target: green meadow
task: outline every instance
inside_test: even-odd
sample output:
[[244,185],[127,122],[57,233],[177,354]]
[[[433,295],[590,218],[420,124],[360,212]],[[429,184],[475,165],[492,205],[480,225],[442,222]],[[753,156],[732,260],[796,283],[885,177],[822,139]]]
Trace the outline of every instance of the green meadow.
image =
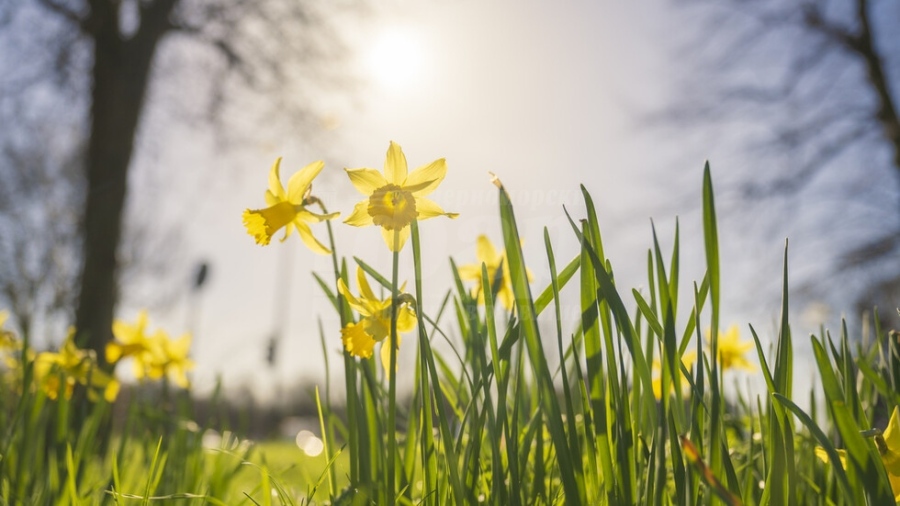
[[[117,322],[105,358],[113,367],[101,368],[97,357],[68,341],[56,350],[33,350],[27,337],[3,330],[0,401],[0,504],[59,505],[101,504],[334,505],[631,505],[888,505],[900,499],[900,345],[896,331],[880,328],[875,317],[870,340],[845,325],[837,334],[792,335],[789,318],[790,250],[785,246],[780,324],[774,334],[719,320],[722,292],[740,288],[721,285],[719,243],[712,173],[707,165],[702,178],[702,237],[666,238],[673,248],[663,251],[655,234],[646,254],[646,281],[641,290],[619,285],[601,236],[602,220],[584,187],[585,216],[564,214],[581,249],[573,258],[557,258],[545,228],[543,264],[526,266],[514,208],[503,182],[494,178],[502,242],[479,237],[476,264],[448,262],[454,281],[451,289],[423,285],[420,231],[433,220],[457,217],[427,197],[444,179],[447,164],[441,158],[410,172],[400,146],[390,143],[383,173],[370,168],[346,171],[363,200],[340,218],[349,226],[380,228],[393,262],[390,272],[378,272],[356,251],[342,251],[332,234],[336,213],[310,192],[321,162],[301,168],[282,183],[279,160],[272,168],[264,208],[246,210],[243,219],[250,240],[274,249],[273,237],[296,235],[314,252],[332,256],[333,271],[313,273],[315,282],[341,321],[341,328],[320,328],[325,369],[339,372],[343,380],[332,385],[324,377],[316,393],[321,453],[312,458],[292,441],[250,441],[233,427],[198,425],[189,396],[190,336],[175,338],[153,328],[146,313],[133,322]],[[820,394],[795,387],[795,340],[810,339]],[[122,398],[115,364],[128,357],[139,382],[158,385],[159,396]],[[681,240],[699,241],[706,256],[703,279],[685,279],[679,274]],[[757,395],[737,390],[730,378],[736,369],[760,377],[765,387]],[[560,290],[576,292],[580,318],[575,328],[563,320]],[[396,374],[399,347],[416,349],[413,374]],[[531,282],[531,269],[551,272],[547,287]],[[419,309],[425,300],[439,308],[433,314]],[[416,275],[399,280],[400,264]],[[340,338],[343,355],[331,353]]]

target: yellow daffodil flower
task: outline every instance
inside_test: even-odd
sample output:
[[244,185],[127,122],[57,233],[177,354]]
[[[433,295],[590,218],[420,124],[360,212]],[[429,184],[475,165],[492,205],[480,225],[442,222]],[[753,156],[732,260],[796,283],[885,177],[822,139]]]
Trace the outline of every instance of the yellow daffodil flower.
[[[662,397],[662,366],[659,360],[655,359],[652,364],[654,375],[652,379],[652,387],[655,398],[659,401]],[[697,355],[695,351],[687,351],[682,356],[681,360],[686,369],[690,370],[693,364],[696,360]],[[677,374],[681,381],[682,391],[690,386],[689,381],[685,378],[683,373],[679,367]],[[669,388],[670,395],[673,390],[673,386],[670,381]]]
[[[895,496],[895,502],[900,503],[900,407],[895,407],[889,422],[882,435],[875,435],[876,446],[880,454],[891,485],[892,491]],[[830,458],[823,447],[816,447],[815,452],[818,458],[827,464]],[[841,466],[846,468],[847,462],[846,450],[837,450]]]
[[[479,263],[465,265],[458,268],[460,279],[476,281],[477,285],[473,293],[478,299],[479,304],[484,304],[484,292],[485,288],[482,284],[482,263],[486,266],[488,278],[493,283],[497,278],[497,270],[502,267],[496,297],[507,310],[512,310],[515,302],[507,256],[505,251],[498,253],[488,237],[484,235],[478,235],[476,253]],[[529,282],[533,279],[530,269],[526,269],[527,278]]]
[[17,351],[21,346],[21,344],[12,332],[3,328],[8,317],[8,312],[4,311],[0,311],[0,352],[9,351]]
[[108,362],[114,363],[123,358],[129,357],[133,359],[135,377],[140,380],[146,377],[156,381],[167,375],[180,387],[187,388],[189,383],[185,372],[195,365],[187,358],[192,336],[185,334],[177,340],[172,340],[165,331],[158,330],[150,336],[147,330],[147,311],[141,311],[135,323],[116,321],[113,325],[115,340],[106,346],[106,357]]
[[390,250],[396,252],[401,250],[409,235],[409,225],[414,220],[422,220],[438,216],[456,218],[458,214],[444,212],[439,205],[425,197],[437,188],[446,175],[446,160],[441,158],[408,174],[407,162],[400,146],[391,141],[387,154],[383,175],[376,170],[368,168],[352,169],[345,169],[352,183],[357,190],[368,198],[357,203],[351,215],[344,222],[354,226],[363,226],[374,225],[382,227],[382,235]]
[[46,393],[48,398],[56,400],[61,392],[67,399],[71,397],[76,383],[86,386],[89,398],[95,400],[97,396],[97,390],[102,390],[104,398],[110,402],[114,401],[119,391],[119,383],[115,379],[98,368],[95,356],[88,350],[79,349],[74,341],[74,331],[70,331],[69,335],[61,348],[59,352],[44,352],[38,353],[34,360],[34,373],[35,381]]
[[[357,274],[357,281],[360,293],[360,298],[354,296],[343,281],[339,279],[338,286],[339,292],[345,297],[351,307],[359,313],[361,317],[357,323],[348,323],[341,331],[343,344],[349,354],[363,358],[370,358],[373,354],[375,343],[383,341],[390,336],[392,298],[380,299],[374,295],[362,269],[358,267]],[[416,323],[416,317],[414,312],[407,304],[400,304],[397,315],[397,325],[398,341],[395,346],[399,347],[399,333],[414,330]],[[384,344],[381,348],[381,359],[386,371],[390,369],[390,347]]]
[[312,162],[289,178],[287,192],[282,185],[279,174],[281,159],[280,157],[274,162],[269,175],[269,188],[264,195],[268,208],[256,210],[246,209],[243,214],[243,222],[249,234],[255,238],[257,244],[268,245],[273,235],[283,227],[286,231],[281,241],[285,240],[296,228],[302,240],[312,251],[323,254],[330,254],[330,250],[323,245],[314,237],[308,224],[328,220],[338,216],[338,212],[324,215],[313,213],[305,207],[315,200],[310,195],[312,180],[324,169],[324,161]]
[[192,339],[190,334],[184,334],[176,340],[171,339],[165,332],[159,331],[154,336],[153,341],[155,345],[152,356],[148,376],[154,379],[158,379],[167,376],[177,385],[183,388],[188,388],[189,383],[186,372],[194,367],[194,362],[187,357]]
[[113,333],[115,340],[107,344],[105,352],[107,362],[114,364],[123,358],[132,357],[134,375],[139,381],[145,377],[152,366],[152,360],[154,344],[147,332],[147,325],[148,319],[146,311],[141,311],[133,324],[118,320],[113,323]]
[[[2,358],[2,363],[11,371],[16,370],[20,365],[20,359],[23,346],[23,342],[11,331],[3,328],[8,317],[8,312],[4,311],[0,311],[0,358]],[[27,358],[33,358],[33,351],[25,355],[32,355]]]
[[[754,343],[751,341],[740,342],[739,327],[732,324],[724,334],[719,331],[718,346],[719,364],[723,371],[730,369],[743,369],[751,372],[756,370],[755,366],[745,358],[745,354],[754,347]],[[709,335],[709,331],[707,331],[707,336]]]

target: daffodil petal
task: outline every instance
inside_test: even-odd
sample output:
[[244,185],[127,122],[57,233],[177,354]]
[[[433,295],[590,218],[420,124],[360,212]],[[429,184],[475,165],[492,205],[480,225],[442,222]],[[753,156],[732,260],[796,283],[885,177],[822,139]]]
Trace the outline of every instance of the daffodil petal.
[[888,424],[883,433],[883,436],[889,448],[900,450],[900,406],[896,406],[893,411]]
[[340,294],[344,296],[350,306],[355,310],[364,316],[370,315],[370,312],[366,306],[357,298],[352,294],[342,279],[338,279],[338,290]]
[[384,172],[387,182],[395,184],[402,187],[406,181],[408,168],[406,158],[400,146],[391,140],[387,154],[384,167]]
[[511,288],[508,284],[505,284],[498,290],[497,297],[506,310],[510,311],[514,308],[515,304],[515,297],[513,292]]
[[284,234],[280,240],[280,242],[283,242],[287,240],[287,239],[292,233],[295,227],[293,221],[291,221],[284,226]]
[[272,195],[281,200],[285,200],[285,192],[280,179],[280,164],[283,158],[278,157],[271,167],[269,175],[269,191]]
[[362,298],[369,300],[378,300],[375,296],[371,288],[364,271],[361,267],[357,266],[357,282]]
[[682,362],[687,369],[690,369],[695,362],[697,357],[696,351],[692,350],[687,350],[682,356]]
[[403,187],[415,187],[415,190],[409,190],[417,197],[423,197],[434,191],[443,180],[447,171],[446,159],[442,158],[431,162],[430,164],[418,168],[408,175]]
[[732,324],[727,330],[725,334],[724,339],[732,341],[736,343],[739,341],[739,325]]
[[404,332],[408,332],[414,329],[417,323],[416,316],[412,309],[404,305],[405,306],[399,309],[397,323],[397,329],[398,333]]
[[481,267],[481,263],[477,264],[469,264],[457,267],[457,271],[460,279],[467,280],[480,280],[482,273]]
[[900,476],[895,475],[890,473],[888,473],[889,480],[892,488],[893,493],[895,496],[895,502],[900,503]]
[[170,341],[170,353],[177,356],[182,357],[187,357],[188,351],[189,351],[192,338],[191,334],[184,334],[176,340]]
[[[392,376],[395,371],[399,368],[399,359],[395,364],[394,372],[390,370],[390,352],[391,348],[388,344],[392,341],[389,337],[383,343],[381,347],[381,358],[383,367],[386,372],[388,377]],[[399,358],[399,348],[401,340],[400,336],[398,334],[395,347],[397,350],[397,358]]]
[[887,450],[886,454],[882,455],[885,465],[889,473],[900,475],[900,406],[895,407],[888,424],[883,433],[883,437]]
[[369,168],[348,169],[344,168],[345,171],[354,187],[362,194],[369,197],[374,191],[389,184],[383,175],[377,170]]
[[115,401],[117,397],[120,390],[120,383],[116,380],[113,379],[105,386],[104,391],[104,398],[107,402],[111,403]]
[[332,251],[322,244],[314,237],[310,228],[306,223],[295,221],[294,225],[295,225],[302,240],[310,250],[316,253],[327,255]]
[[292,175],[288,182],[287,195],[287,199],[293,203],[298,205],[302,203],[304,194],[314,178],[324,169],[324,161],[316,161],[306,166],[299,171]]
[[116,363],[123,355],[123,347],[117,342],[114,341],[107,343],[105,350],[105,356],[107,363],[112,364]]
[[478,236],[476,243],[476,255],[479,260],[484,263],[490,268],[496,269],[500,264],[503,259],[499,254],[498,256],[496,249],[487,236],[482,234]]
[[438,216],[446,216],[452,219],[458,217],[458,213],[447,213],[437,204],[429,199],[419,197],[421,198],[416,198],[417,219],[422,220]]
[[305,222],[315,223],[330,220],[335,218],[339,216],[341,212],[335,212],[327,214],[322,214],[314,213],[309,211],[304,208],[297,213],[299,219]]
[[652,379],[651,385],[654,397],[659,401],[662,397],[662,381],[660,377]]
[[410,233],[410,227],[407,226],[397,230],[396,243],[395,240],[394,230],[389,230],[383,227],[381,230],[383,238],[389,249],[393,252],[397,252],[401,251]]
[[[533,272],[530,268],[526,267],[526,276],[528,283],[533,282],[534,278]],[[505,270],[505,274],[507,279],[510,279],[511,276],[509,275],[508,262],[503,262],[506,266],[504,270]]]
[[136,358],[133,362],[133,373],[136,379],[140,381],[146,376],[146,369],[145,365],[143,361]]
[[369,200],[363,200],[356,204],[351,215],[344,220],[346,224],[359,227],[364,226],[373,225],[373,217],[368,212],[368,208]]
[[[168,376],[172,379],[175,384],[182,388],[189,388],[189,381],[187,377],[186,371],[186,367],[173,367],[169,369]],[[193,362],[187,361],[192,367]]]

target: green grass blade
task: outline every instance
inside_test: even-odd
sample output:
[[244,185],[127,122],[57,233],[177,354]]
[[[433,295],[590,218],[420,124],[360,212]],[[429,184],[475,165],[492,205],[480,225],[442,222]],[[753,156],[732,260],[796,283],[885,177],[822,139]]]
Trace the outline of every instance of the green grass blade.
[[[416,220],[411,223],[411,232],[414,255],[416,301],[417,305],[416,309],[417,325],[421,356],[425,366],[425,373],[429,374],[432,386],[440,384],[432,350],[425,331],[424,316],[421,303],[423,295],[421,269],[421,257],[419,247],[419,232]],[[443,451],[446,453],[446,465],[449,472],[454,502],[459,506],[464,505],[466,496],[459,474],[459,463],[453,445],[453,437],[448,424],[448,417],[444,408],[444,404],[435,392],[435,404],[438,412],[439,426]],[[427,406],[432,402],[427,392],[424,392],[428,398]]]
[[[774,393],[773,398],[792,411],[810,432],[815,439],[824,449],[828,455],[830,463],[840,463],[840,458],[832,442],[811,417],[792,401],[786,397],[778,393]],[[854,494],[845,471],[841,465],[831,465],[840,486],[849,504],[854,504],[858,498]]]
[[501,222],[513,289],[520,318],[520,323],[538,386],[541,392],[541,402],[554,446],[558,456],[557,462],[567,501],[571,504],[583,504],[585,500],[583,473],[580,467],[581,460],[570,454],[556,391],[542,347],[535,308],[528,281],[521,245],[511,201],[505,189],[497,182],[499,190]]

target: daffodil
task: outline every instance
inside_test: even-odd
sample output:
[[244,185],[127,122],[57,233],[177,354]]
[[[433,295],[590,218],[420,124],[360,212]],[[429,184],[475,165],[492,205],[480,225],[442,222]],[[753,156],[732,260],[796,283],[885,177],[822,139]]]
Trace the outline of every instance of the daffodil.
[[124,358],[132,357],[134,375],[139,381],[145,377],[152,366],[153,349],[155,345],[147,331],[148,316],[146,311],[140,311],[134,323],[128,323],[117,319],[113,324],[113,330],[114,340],[108,343],[105,350],[107,363],[114,364]]
[[[391,325],[392,298],[381,299],[375,296],[362,269],[358,267],[357,274],[357,281],[361,297],[354,296],[343,281],[339,279],[338,286],[339,292],[345,297],[351,307],[359,313],[361,317],[357,323],[348,323],[341,331],[343,344],[349,354],[362,358],[370,358],[373,354],[375,344],[389,338]],[[398,342],[394,345],[399,348],[399,333],[414,330],[416,323],[416,316],[412,309],[406,304],[401,303],[397,311],[397,324]],[[389,370],[390,358],[390,347],[386,345],[381,346],[381,357],[385,370]]]
[[282,241],[288,238],[295,228],[306,245],[315,252],[328,255],[331,251],[319,242],[313,235],[308,223],[316,223],[337,217],[340,213],[320,214],[313,213],[306,208],[315,198],[310,196],[312,181],[324,168],[324,161],[312,162],[289,178],[287,192],[282,185],[279,174],[281,159],[280,157],[274,162],[269,175],[269,188],[265,194],[267,208],[255,210],[246,209],[243,214],[243,222],[249,234],[261,245],[268,245],[273,235],[283,227],[285,231]]
[[[883,433],[875,436],[876,445],[889,479],[892,491],[895,496],[895,502],[900,503],[900,407],[895,407],[888,424]],[[826,463],[830,462],[828,454],[823,447],[816,447],[815,452],[818,458]],[[847,462],[847,455],[846,450],[837,449],[841,466],[846,468]]]
[[164,331],[158,331],[153,338],[154,347],[152,351],[148,376],[154,379],[158,379],[167,376],[177,385],[183,388],[188,388],[189,383],[186,372],[194,367],[194,362],[187,357],[192,339],[190,334],[184,334],[176,340],[171,339]]
[[458,214],[445,212],[439,205],[425,197],[437,188],[446,175],[446,160],[441,158],[408,174],[407,162],[401,148],[397,143],[391,142],[387,154],[383,174],[374,169],[367,168],[353,169],[345,169],[354,187],[368,198],[357,203],[351,215],[344,222],[354,226],[376,225],[381,227],[383,237],[390,250],[396,252],[400,251],[408,238],[410,231],[409,225],[414,220],[422,220],[438,216],[456,218]]
[[[474,293],[480,304],[484,304],[484,294],[485,288],[482,284],[482,272],[481,265],[485,264],[489,281],[495,285],[496,297],[507,310],[512,310],[515,302],[507,256],[505,250],[499,254],[494,246],[486,235],[478,235],[476,254],[478,263],[460,266],[458,270],[460,278],[466,280],[474,280],[477,284]],[[530,269],[526,269],[528,281],[532,281],[533,277]],[[498,270],[502,268],[498,276]]]
[[3,328],[8,317],[8,312],[4,311],[0,311],[0,352],[11,351],[17,351],[21,346],[21,344],[12,332]]
[[754,343],[751,341],[740,342],[739,327],[733,324],[724,334],[720,332],[718,339],[718,347],[719,363],[722,370],[735,369],[743,369],[749,371],[756,371],[754,365],[745,358],[745,354],[754,347]]
[[134,375],[139,380],[146,378],[157,380],[167,376],[180,387],[185,388],[189,385],[186,373],[195,364],[187,357],[192,337],[188,333],[173,341],[165,331],[158,330],[152,334],[148,333],[147,326],[148,320],[146,311],[141,311],[134,324],[121,321],[113,322],[114,341],[109,343],[106,348],[107,362],[114,363],[121,359],[129,357],[133,359]]
[[0,357],[8,370],[15,370],[20,364],[20,358],[23,348],[23,342],[11,331],[4,328],[5,323],[9,316],[6,311],[0,311]]
[[54,400],[58,398],[60,393],[66,398],[71,398],[75,385],[80,384],[87,387],[88,397],[94,400],[97,396],[97,391],[102,390],[104,398],[110,402],[114,401],[119,391],[119,383],[112,377],[99,369],[95,356],[91,351],[78,348],[74,341],[74,331],[70,331],[69,335],[58,352],[44,352],[38,353],[34,360],[34,373],[35,381],[46,393],[48,397]]
[[[659,360],[653,360],[652,367],[654,374],[652,381],[652,387],[655,398],[659,400],[662,398],[662,366]],[[695,351],[688,351],[683,354],[681,359],[682,363],[686,369],[690,370],[693,364],[696,360],[697,355]],[[690,384],[684,375],[680,367],[676,373],[680,379],[682,390],[688,388]],[[673,386],[671,382],[669,384],[669,393],[673,392]]]

